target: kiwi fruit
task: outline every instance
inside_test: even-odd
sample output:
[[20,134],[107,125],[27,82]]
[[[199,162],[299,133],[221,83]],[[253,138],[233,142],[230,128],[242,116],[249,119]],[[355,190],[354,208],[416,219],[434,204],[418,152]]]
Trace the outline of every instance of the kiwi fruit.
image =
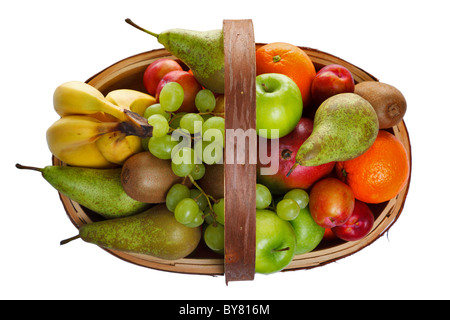
[[202,178],[197,181],[200,187],[208,194],[216,199],[224,198],[224,164],[215,164],[213,165],[206,165],[205,174]]
[[225,111],[225,98],[223,94],[219,94],[221,95],[217,95],[216,100],[216,106],[214,110],[214,113],[224,113]]
[[396,88],[388,84],[376,81],[364,81],[355,85],[354,93],[358,94],[370,103],[376,112],[379,122],[379,128],[384,129],[393,127],[401,121],[406,113],[407,105],[406,101],[402,93]]
[[163,160],[156,157],[149,152],[145,151],[136,154],[127,159],[123,165],[121,175],[121,180],[124,191],[132,198],[138,201],[149,203],[164,203],[166,195],[171,186],[176,183],[182,183],[186,180],[191,188],[190,179],[185,179],[177,176],[172,172],[170,160]]

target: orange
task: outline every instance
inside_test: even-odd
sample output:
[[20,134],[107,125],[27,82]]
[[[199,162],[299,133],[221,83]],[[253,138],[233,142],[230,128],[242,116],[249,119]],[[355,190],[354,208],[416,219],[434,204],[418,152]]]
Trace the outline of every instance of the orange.
[[315,68],[309,56],[300,48],[291,44],[280,42],[275,42],[264,45],[257,49],[256,54],[256,63],[257,75],[267,73],[281,73],[291,78],[297,85],[301,91],[303,102],[303,106],[306,108],[310,100],[310,92],[311,84],[316,74]]
[[363,154],[351,160],[336,163],[337,175],[350,186],[356,199],[368,203],[379,203],[387,201],[395,197],[406,186],[410,172],[410,164],[407,152],[404,146],[399,139],[389,132],[384,130],[379,130],[378,136],[372,146]]

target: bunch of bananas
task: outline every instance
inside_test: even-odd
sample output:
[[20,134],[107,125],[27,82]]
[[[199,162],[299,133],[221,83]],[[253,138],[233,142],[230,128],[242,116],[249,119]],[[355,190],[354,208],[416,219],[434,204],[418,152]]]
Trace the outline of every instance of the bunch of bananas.
[[120,89],[112,91],[105,96],[98,90],[92,86],[83,82],[71,81],[63,84],[56,88],[53,99],[55,111],[62,117],[49,127],[46,134],[48,146],[52,154],[65,163],[75,166],[97,168],[107,168],[122,165],[127,158],[136,153],[142,151],[141,139],[152,135],[152,128],[143,116],[145,109],[156,102],[155,98],[145,93],[129,89]]

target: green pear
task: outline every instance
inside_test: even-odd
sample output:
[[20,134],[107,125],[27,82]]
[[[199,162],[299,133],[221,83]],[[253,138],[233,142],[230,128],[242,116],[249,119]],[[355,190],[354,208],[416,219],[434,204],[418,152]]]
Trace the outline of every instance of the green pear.
[[333,96],[324,101],[316,111],[312,133],[299,149],[296,156],[296,164],[291,168],[290,173],[297,165],[308,166],[315,166],[335,161],[344,161],[352,159],[364,153],[374,142],[377,136],[379,128],[377,114],[369,102],[358,95],[353,93],[341,93]]
[[74,201],[108,219],[122,217],[132,215],[143,211],[150,207],[150,204],[137,201],[128,196],[123,189],[121,182],[121,168],[105,169],[100,169],[64,166],[47,166],[43,168],[30,167],[16,164],[16,167],[20,169],[29,169],[41,172],[45,180],[61,193]]
[[199,83],[206,88],[216,93],[224,93],[224,42],[222,29],[205,31],[197,31],[182,29],[170,29],[157,34],[143,28],[137,25],[128,18],[126,22],[140,30],[145,32],[157,38],[158,42],[162,44],[168,51],[179,59],[188,66]]
[[126,252],[144,254],[163,259],[170,260],[180,259],[186,257],[196,249],[201,237],[200,227],[192,228],[186,226],[176,221],[173,213],[168,210],[165,204],[159,204],[141,213],[128,217],[97,222],[86,224],[80,227],[78,236],[73,237],[62,241],[61,244],[65,244],[79,237],[86,242],[95,244],[101,247]]

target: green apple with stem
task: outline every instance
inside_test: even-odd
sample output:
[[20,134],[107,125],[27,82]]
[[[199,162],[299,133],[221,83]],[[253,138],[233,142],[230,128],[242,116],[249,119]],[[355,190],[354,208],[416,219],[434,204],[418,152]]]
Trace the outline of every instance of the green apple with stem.
[[[289,134],[295,128],[301,117],[303,110],[303,105],[301,93],[295,82],[286,75],[275,73],[260,74],[256,78],[256,128],[258,135],[269,139],[276,138],[280,138]],[[278,136],[274,136],[274,131],[278,128]]]
[[296,248],[296,239],[295,232],[291,224],[287,221],[282,219],[273,211],[265,209],[261,209],[256,210],[256,250],[255,254],[256,258],[255,263],[255,273],[270,274],[283,270],[292,260],[294,256]]

